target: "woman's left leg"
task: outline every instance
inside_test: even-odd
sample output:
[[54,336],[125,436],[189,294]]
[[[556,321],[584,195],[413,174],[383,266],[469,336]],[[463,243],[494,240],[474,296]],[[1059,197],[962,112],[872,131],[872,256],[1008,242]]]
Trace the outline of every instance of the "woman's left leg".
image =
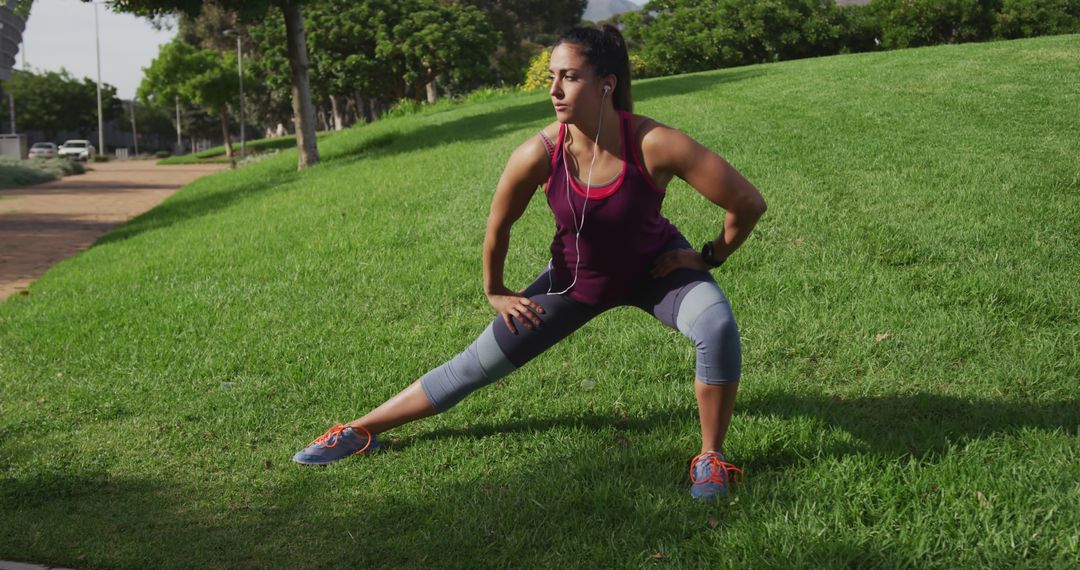
[[[725,460],[723,453],[724,441],[733,413],[741,371],[741,350],[738,329],[726,297],[708,272],[678,269],[659,279],[646,278],[628,303],[650,313],[664,324],[680,331],[694,343],[696,350],[695,390],[702,436],[701,451],[691,462],[691,494],[696,498],[708,500],[727,492],[730,480],[739,481],[742,472]],[[679,236],[664,250],[690,246]]]
[[725,295],[708,273],[681,269],[673,272],[663,278],[651,280],[635,297],[632,304],[650,313],[664,324],[681,332],[692,341],[696,349],[695,392],[699,410],[702,438],[701,452],[714,451],[722,453],[724,440],[732,417],[738,384],[741,374],[741,350],[738,328]]

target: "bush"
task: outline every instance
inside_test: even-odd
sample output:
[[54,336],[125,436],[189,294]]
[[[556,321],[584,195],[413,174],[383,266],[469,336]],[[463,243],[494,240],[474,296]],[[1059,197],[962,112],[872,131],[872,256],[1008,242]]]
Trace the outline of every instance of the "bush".
[[1004,0],[993,25],[993,34],[995,38],[1010,39],[1080,32],[1080,0]]
[[57,178],[64,176],[70,176],[73,174],[82,174],[86,172],[86,167],[80,162],[64,159],[46,159],[38,163],[45,171],[55,173]]
[[171,152],[167,150],[160,150],[154,153],[154,157],[157,159],[162,159],[167,158],[171,156]]
[[108,162],[110,159],[107,155],[101,154],[96,154],[93,158],[93,162]]
[[882,30],[882,44],[889,49],[986,40],[991,38],[995,15],[993,3],[979,0],[877,0],[872,5],[877,14]]
[[662,75],[661,71],[655,62],[647,57],[636,53],[629,54],[629,61],[631,69],[631,79],[642,79]]
[[882,34],[881,26],[874,8],[870,5],[863,5],[851,4],[838,7],[842,32],[840,53],[856,53],[876,50],[881,48],[880,41]]
[[551,52],[549,49],[544,49],[533,57],[530,61],[524,80],[523,89],[527,91],[542,89],[547,88],[550,83],[548,78]]
[[21,160],[0,155],[0,188],[4,188],[36,184],[51,181],[68,175],[85,173],[85,169],[82,164],[65,159],[54,158],[50,159]]
[[765,2],[754,0],[680,0],[650,3],[651,10],[625,14],[626,35],[645,46],[636,54],[644,58],[649,74],[679,73],[840,53],[845,35],[843,14],[832,0],[776,0]]
[[404,98],[399,100],[386,111],[383,116],[387,118],[400,117],[415,114],[421,111],[423,107],[423,103],[412,99]]
[[490,100],[496,98],[519,91],[519,88],[513,87],[486,87],[471,91],[464,96],[461,101],[467,103],[473,103]]

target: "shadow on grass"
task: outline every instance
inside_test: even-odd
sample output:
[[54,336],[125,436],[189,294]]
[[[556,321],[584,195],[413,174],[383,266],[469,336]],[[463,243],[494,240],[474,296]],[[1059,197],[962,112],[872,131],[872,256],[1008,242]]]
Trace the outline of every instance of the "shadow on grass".
[[[432,148],[451,143],[487,140],[534,125],[538,130],[548,121],[555,120],[547,95],[538,92],[535,101],[518,104],[495,112],[474,114],[403,133],[395,132],[374,136],[346,148],[329,150],[323,153],[322,163],[314,168],[330,165],[341,166],[365,159],[380,158]],[[130,238],[150,229],[157,229],[226,208],[249,197],[266,192],[295,181],[299,175],[286,159],[258,182],[239,177],[235,184],[218,183],[224,188],[214,191],[206,191],[189,196],[187,192],[182,192],[156,208],[132,220],[102,238],[98,243],[108,243]],[[699,74],[655,79],[635,87],[635,95],[639,101],[694,92],[760,75],[761,70],[745,70],[736,72]],[[507,147],[507,157],[512,149]]]
[[[588,414],[506,422],[482,422],[468,429],[443,429],[397,443],[387,452],[324,469],[295,467],[282,457],[275,477],[269,466],[230,465],[228,460],[197,481],[136,481],[113,472],[76,476],[59,469],[24,479],[10,474],[0,480],[0,513],[8,520],[20,520],[0,542],[0,557],[74,566],[125,568],[255,567],[537,567],[634,566],[650,563],[652,553],[680,545],[691,550],[721,542],[724,530],[748,522],[753,507],[699,505],[684,498],[687,461],[693,450],[671,449],[646,453],[633,446],[634,437],[667,425],[692,421],[696,411],[690,404],[638,418]],[[1080,400],[1031,405],[930,395],[858,398],[836,401],[829,397],[767,394],[747,399],[737,414],[785,419],[806,416],[852,433],[876,455],[900,459],[917,452],[944,452],[951,443],[1032,429],[1058,431],[1075,436],[1080,417]],[[401,451],[424,440],[485,437],[508,432],[539,434],[563,426],[602,431],[612,428],[629,435],[629,445],[614,445],[600,458],[591,450],[563,444],[538,453],[513,454],[506,463],[454,471],[469,458],[418,461],[397,492],[378,494],[365,491],[365,481],[378,476],[384,464],[402,460]],[[898,553],[876,552],[873,544],[846,545],[841,537],[808,538],[804,554],[821,560],[882,564]],[[808,463],[818,450],[805,449],[798,455],[741,458],[744,470],[758,474]],[[841,457],[868,453],[864,449],[820,449],[821,454]],[[718,528],[706,524],[707,514],[721,512]],[[217,481],[246,481],[241,489]],[[692,560],[702,553],[682,552]]]
[[96,241],[95,246],[129,239],[148,231],[163,228],[227,208],[250,197],[265,195],[269,192],[277,191],[297,178],[298,173],[283,168],[281,172],[275,172],[271,183],[264,179],[252,180],[247,178],[242,182],[226,185],[220,189],[197,192],[180,192],[156,207],[136,217]]
[[[374,149],[355,157],[353,152],[339,152],[327,156],[328,162],[348,161],[352,158],[384,157],[400,153],[412,152],[451,143],[487,140],[520,130],[532,124],[538,129],[556,119],[549,98],[544,92],[537,92],[534,100],[502,109],[497,112],[475,114],[438,124],[431,125],[419,130],[394,137],[390,144],[379,144],[362,150]],[[646,101],[651,98],[683,95],[758,76],[763,71],[753,69],[724,73],[711,73],[659,78],[634,87],[635,102]],[[513,148],[507,148],[507,157]]]

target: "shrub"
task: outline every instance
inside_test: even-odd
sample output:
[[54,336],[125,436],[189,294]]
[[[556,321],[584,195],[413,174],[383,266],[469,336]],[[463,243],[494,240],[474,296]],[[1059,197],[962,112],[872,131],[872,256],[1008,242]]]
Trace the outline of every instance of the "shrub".
[[523,89],[528,91],[547,88],[550,83],[548,79],[551,53],[549,49],[544,49],[533,57],[530,61],[523,84]]
[[96,154],[93,158],[94,163],[95,162],[107,162],[111,159],[106,155],[102,154]]
[[996,15],[993,27],[993,34],[995,38],[1009,39],[1080,32],[1080,0],[1004,0],[1001,9]]
[[485,101],[506,95],[520,90],[516,87],[485,87],[474,90],[465,95],[462,99],[463,102],[470,103]]
[[882,35],[881,26],[874,8],[870,5],[863,5],[851,4],[838,7],[842,32],[840,53],[853,53],[871,51],[881,48],[880,39]]
[[171,156],[171,152],[167,150],[160,150],[156,152],[155,151],[154,157],[157,159],[162,159],[167,158]]
[[651,74],[681,73],[724,67],[834,54],[841,51],[845,34],[843,15],[832,0],[774,0],[767,2],[752,0],[680,0],[650,3],[651,10],[628,13],[624,18],[627,36],[641,42],[644,47],[637,55],[644,57]]
[[419,113],[423,106],[422,102],[411,99],[405,98],[399,100],[386,111],[383,116],[387,118],[406,116]]
[[889,49],[986,40],[991,37],[994,15],[994,3],[977,0],[877,0],[872,5],[878,16],[882,31],[882,44]]
[[631,75],[632,79],[640,79],[658,76],[663,74],[656,62],[646,56],[636,53],[629,54],[629,61],[631,69]]
[[0,155],[0,188],[14,187],[47,182],[68,175],[85,173],[85,169],[81,163],[59,158],[30,160],[26,161]]

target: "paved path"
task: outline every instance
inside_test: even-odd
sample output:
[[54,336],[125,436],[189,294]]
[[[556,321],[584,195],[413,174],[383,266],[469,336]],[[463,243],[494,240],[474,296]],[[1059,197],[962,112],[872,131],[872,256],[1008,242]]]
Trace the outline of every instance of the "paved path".
[[71,570],[69,569],[61,568],[57,567],[45,566],[35,564],[9,561],[0,561],[0,570]]
[[0,301],[26,288],[54,264],[88,248],[101,236],[114,227],[154,207],[182,186],[200,177],[220,171],[229,165],[192,165],[158,166],[152,161],[133,160],[91,164],[86,174],[71,176],[49,183],[0,191]]

